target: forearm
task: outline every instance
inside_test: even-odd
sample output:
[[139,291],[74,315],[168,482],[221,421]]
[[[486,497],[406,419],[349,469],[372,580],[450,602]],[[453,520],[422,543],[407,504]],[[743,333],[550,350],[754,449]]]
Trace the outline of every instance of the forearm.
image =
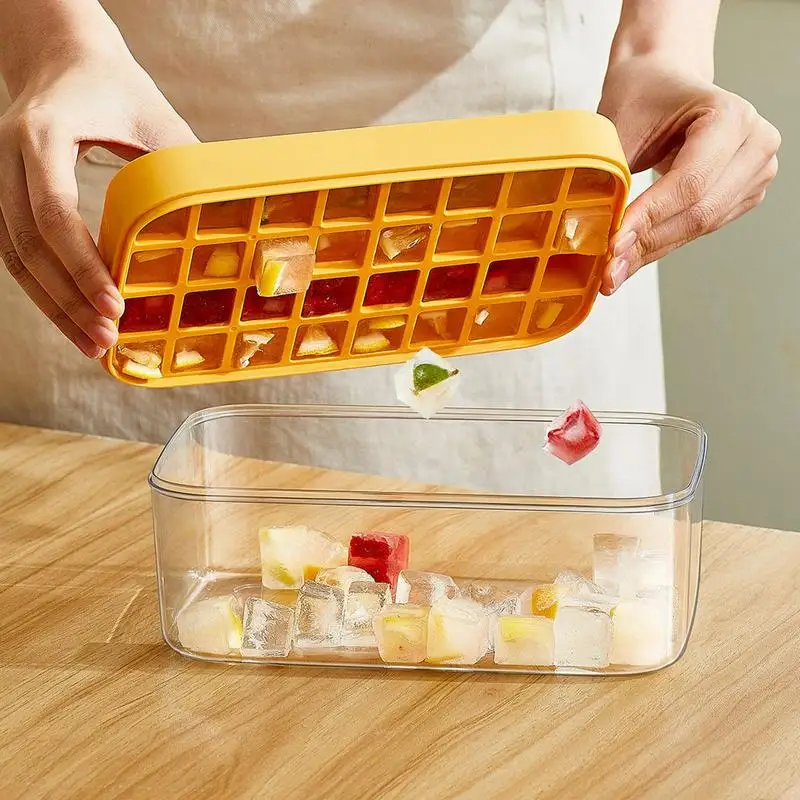
[[705,79],[712,80],[714,69],[714,39],[721,0],[624,0],[620,21],[612,47],[611,62],[623,61],[641,55],[659,55],[669,62],[684,65]]
[[49,60],[57,61],[66,56],[76,55],[88,49],[103,47],[121,40],[118,30],[97,0],[0,0],[0,73],[13,98],[19,93],[29,78]]

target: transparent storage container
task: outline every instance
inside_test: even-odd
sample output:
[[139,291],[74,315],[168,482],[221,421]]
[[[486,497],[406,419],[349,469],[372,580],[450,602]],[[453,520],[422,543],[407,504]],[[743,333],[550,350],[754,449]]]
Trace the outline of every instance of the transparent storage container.
[[[192,414],[167,442],[150,475],[162,630],[167,643],[182,655],[207,661],[534,673],[621,675],[652,671],[675,663],[687,646],[697,605],[702,531],[702,477],[707,436],[697,424],[668,416],[599,413],[605,459],[590,456],[570,467],[543,450],[546,429],[558,412],[454,409],[427,420],[395,407],[250,405],[213,408]],[[408,537],[408,570],[446,576],[434,579],[406,574],[388,597],[369,586],[370,603],[364,605],[344,579],[327,586],[316,569],[347,564],[350,537],[369,532]],[[283,587],[305,581],[300,591]],[[316,554],[303,555],[311,541]],[[285,582],[275,589],[274,575]]]

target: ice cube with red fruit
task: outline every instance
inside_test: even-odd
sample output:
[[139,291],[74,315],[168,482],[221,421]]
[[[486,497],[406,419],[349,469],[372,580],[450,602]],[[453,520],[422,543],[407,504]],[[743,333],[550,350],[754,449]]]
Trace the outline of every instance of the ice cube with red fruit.
[[596,448],[600,440],[602,431],[601,426],[588,407],[583,402],[579,401],[570,407],[558,418],[552,422],[547,431],[544,449],[567,464],[571,465],[584,458]]
[[357,533],[350,538],[348,564],[363,569],[378,582],[389,583],[394,597],[399,573],[409,567],[409,541],[406,535],[375,532]]

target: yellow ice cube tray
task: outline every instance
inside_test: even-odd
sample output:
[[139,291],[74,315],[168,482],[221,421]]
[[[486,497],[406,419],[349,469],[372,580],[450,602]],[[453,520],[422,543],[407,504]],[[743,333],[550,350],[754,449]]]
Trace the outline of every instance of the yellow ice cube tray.
[[[630,175],[615,128],[606,118],[586,112],[554,111],[511,116],[376,127],[203,144],[161,150],[128,164],[113,178],[107,196],[98,246],[126,300],[118,344],[105,357],[105,367],[113,377],[131,384],[165,387],[258,378],[396,363],[427,345],[445,357],[529,347],[562,336],[585,320],[598,294],[610,236],[618,229],[630,186]],[[315,254],[312,283],[299,294],[263,298],[257,293],[255,260],[261,240],[304,240]],[[414,225],[419,242],[393,258],[394,243]]]

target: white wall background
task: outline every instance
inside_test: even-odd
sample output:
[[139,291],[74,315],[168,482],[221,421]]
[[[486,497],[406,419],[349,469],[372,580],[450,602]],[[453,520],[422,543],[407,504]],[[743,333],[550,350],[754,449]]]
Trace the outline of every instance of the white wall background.
[[780,173],[764,206],[724,230],[683,249],[661,262],[661,284],[668,405],[670,412],[700,421],[709,432],[710,450],[706,486],[706,518],[800,531],[800,221],[800,2],[796,0],[729,0],[723,4],[717,44],[717,83],[748,98],[782,133],[784,142],[780,157]]

